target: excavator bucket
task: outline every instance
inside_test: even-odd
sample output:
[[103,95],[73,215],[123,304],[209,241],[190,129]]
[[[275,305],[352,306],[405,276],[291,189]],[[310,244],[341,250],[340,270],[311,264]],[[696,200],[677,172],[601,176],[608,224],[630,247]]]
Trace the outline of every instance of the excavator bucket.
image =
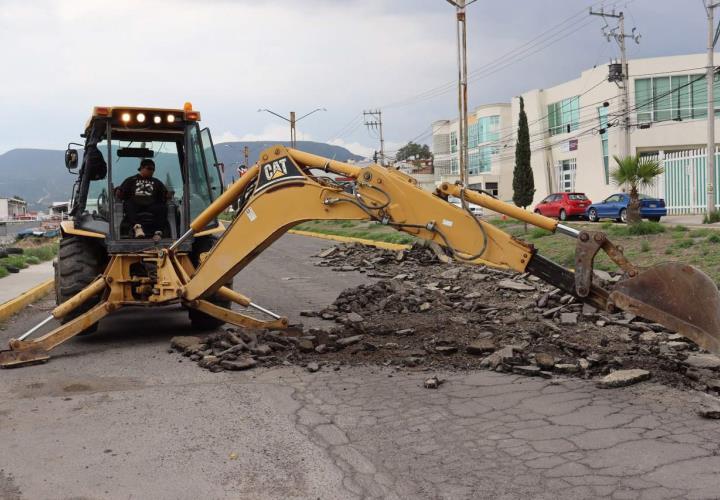
[[658,322],[676,331],[712,353],[720,354],[720,294],[716,285],[707,275],[693,266],[676,263],[668,263],[655,266],[639,273],[634,277],[619,282],[609,296],[609,300],[619,308],[645,318]]

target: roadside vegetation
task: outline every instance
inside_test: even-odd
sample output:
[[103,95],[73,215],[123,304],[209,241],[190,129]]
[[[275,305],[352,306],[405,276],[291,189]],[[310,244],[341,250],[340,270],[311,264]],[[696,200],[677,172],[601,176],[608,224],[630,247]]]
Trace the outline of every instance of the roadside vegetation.
[[51,260],[57,255],[59,245],[56,239],[49,241],[44,238],[27,238],[17,242],[11,246],[14,248],[22,248],[23,254],[11,254],[6,257],[0,259],[0,279],[10,274],[8,268],[24,269],[32,265]]
[[[693,265],[703,270],[716,282],[720,283],[720,230],[707,228],[691,229],[684,226],[666,226],[658,222],[642,221],[631,225],[608,222],[597,224],[582,222],[572,222],[567,224],[579,230],[601,231],[606,233],[615,244],[623,247],[624,253],[629,260],[640,267],[647,267],[664,262],[681,262]],[[523,223],[510,219],[492,218],[487,221],[516,237],[534,245],[542,255],[564,266],[573,268],[575,260],[575,245],[572,239],[564,235],[554,234],[539,228],[529,229],[526,233]],[[300,230],[319,233],[406,244],[412,243],[416,238],[375,222],[341,221],[311,221],[295,227]],[[595,260],[595,269],[614,271],[618,268],[605,254],[599,253]]]

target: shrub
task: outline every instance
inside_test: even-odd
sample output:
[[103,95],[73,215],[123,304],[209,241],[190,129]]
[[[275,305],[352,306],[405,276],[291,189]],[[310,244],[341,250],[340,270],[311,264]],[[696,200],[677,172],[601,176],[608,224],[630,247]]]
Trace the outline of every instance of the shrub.
[[677,232],[684,232],[688,231],[688,228],[686,226],[682,225],[677,225],[672,227],[672,231]]
[[664,253],[667,255],[672,255],[673,253],[673,249],[671,247],[667,247]]
[[707,242],[715,244],[720,243],[720,234],[717,233],[713,233],[707,237]]
[[714,232],[714,230],[710,229],[697,229],[699,230],[694,230],[690,231],[689,236],[689,237],[694,238],[706,237]]
[[35,265],[40,263],[41,261],[37,257],[31,256],[29,256],[25,258],[25,262],[29,265]]
[[703,224],[710,224],[720,222],[720,213],[716,210],[708,214],[706,213],[703,218]]
[[683,239],[673,244],[677,248],[682,248],[682,249],[691,247],[694,243],[692,239]]
[[641,243],[640,250],[642,252],[649,252],[651,248],[650,245],[650,244],[647,240],[643,240]]

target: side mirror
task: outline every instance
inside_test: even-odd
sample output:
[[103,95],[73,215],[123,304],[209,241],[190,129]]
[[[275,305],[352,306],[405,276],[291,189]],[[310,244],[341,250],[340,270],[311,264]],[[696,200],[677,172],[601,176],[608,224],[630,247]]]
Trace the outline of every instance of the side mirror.
[[71,170],[77,168],[78,164],[79,158],[78,150],[68,148],[65,152],[65,165],[67,169]]

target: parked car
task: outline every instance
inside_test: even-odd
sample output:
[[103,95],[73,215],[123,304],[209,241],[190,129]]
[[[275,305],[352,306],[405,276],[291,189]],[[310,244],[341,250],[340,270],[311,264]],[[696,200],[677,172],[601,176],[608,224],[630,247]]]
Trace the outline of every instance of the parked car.
[[[468,208],[472,214],[480,218],[483,214],[483,209],[481,206],[467,202]],[[448,199],[449,202],[459,208],[462,208],[462,201],[458,198],[453,196],[449,196]]]
[[534,212],[550,217],[554,217],[564,221],[571,217],[585,217],[586,213],[586,207],[591,204],[591,200],[588,199],[584,193],[564,193],[552,193],[536,205]]
[[[587,207],[587,216],[589,221],[595,222],[603,218],[608,218],[615,219],[621,222],[627,222],[627,209],[630,199],[629,195],[625,193],[618,193],[610,196],[601,202],[593,204]],[[640,194],[640,214],[641,218],[657,222],[663,217],[667,215],[667,210],[664,200]]]

